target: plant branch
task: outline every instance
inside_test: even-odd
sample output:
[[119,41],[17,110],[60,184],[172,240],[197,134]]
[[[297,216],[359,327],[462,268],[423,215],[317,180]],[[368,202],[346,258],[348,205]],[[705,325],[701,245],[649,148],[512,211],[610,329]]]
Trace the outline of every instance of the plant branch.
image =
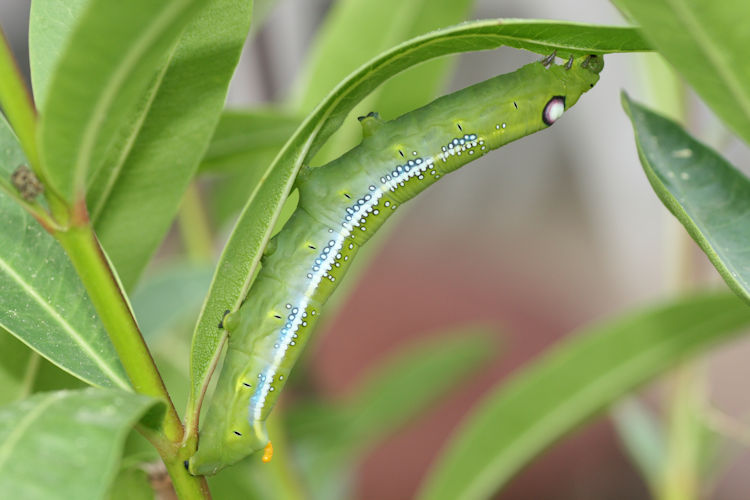
[[36,125],[37,117],[33,102],[3,32],[0,30],[0,86],[0,104],[22,147],[32,170],[38,173],[40,167],[39,156],[36,141]]
[[89,222],[84,202],[80,201],[71,219],[71,226],[68,230],[54,233],[56,237],[68,254],[82,281],[94,305],[127,373],[137,392],[164,400],[167,405],[167,411],[163,424],[165,436],[173,443],[178,443],[182,440],[183,428],[175,409],[138,327],[129,305]]

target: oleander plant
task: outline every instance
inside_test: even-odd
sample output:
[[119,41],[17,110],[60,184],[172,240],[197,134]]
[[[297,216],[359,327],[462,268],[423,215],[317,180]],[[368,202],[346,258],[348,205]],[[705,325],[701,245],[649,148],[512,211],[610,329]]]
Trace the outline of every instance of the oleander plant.
[[[570,335],[493,385],[477,402],[460,406],[461,422],[440,443],[412,496],[422,500],[506,498],[508,484],[547,450],[598,415],[610,412],[625,455],[651,498],[688,500],[711,497],[720,472],[731,466],[735,447],[748,441],[750,428],[710,404],[703,370],[688,361],[736,338],[750,327],[750,180],[726,159],[716,138],[697,139],[686,130],[696,109],[711,110],[727,139],[750,144],[750,67],[744,53],[750,42],[750,4],[737,0],[707,4],[693,0],[611,0],[624,19],[620,26],[537,19],[473,19],[473,0],[334,0],[330,5],[288,96],[257,106],[227,107],[227,95],[244,47],[252,45],[276,6],[272,0],[65,0],[34,0],[30,5],[27,61],[0,38],[0,415],[0,497],[24,499],[126,499],[178,498],[339,499],[356,497],[356,468],[373,448],[409,424],[420,423],[431,407],[501,355],[497,333],[475,321],[402,343],[394,354],[379,358],[346,398],[333,398],[314,383],[311,368],[318,353],[307,344],[346,309],[346,298],[378,253],[388,220],[402,205],[454,171],[479,159],[505,170],[502,147],[519,139],[541,145],[550,129],[575,125],[565,117],[591,105],[610,67],[648,60],[637,67],[652,97],[647,106],[623,80],[619,106],[634,131],[607,142],[633,144],[652,192],[683,227],[667,259],[686,262],[672,294],[659,301],[606,317]],[[529,62],[450,92],[445,88],[459,55],[502,48],[524,53]],[[662,412],[630,395],[667,372],[673,376]],[[696,287],[689,235],[712,264],[711,277]],[[405,302],[426,291],[405,279],[386,290]],[[356,319],[361,326],[391,312],[374,307]],[[570,156],[585,157],[588,138],[581,132]],[[481,247],[465,240],[462,258],[471,259]],[[442,273],[454,263],[448,259],[434,272]]]

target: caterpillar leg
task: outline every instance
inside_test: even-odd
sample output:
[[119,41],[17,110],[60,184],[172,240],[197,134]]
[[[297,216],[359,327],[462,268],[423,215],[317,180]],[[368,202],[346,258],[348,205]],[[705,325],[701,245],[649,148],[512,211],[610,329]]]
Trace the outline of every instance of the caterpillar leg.
[[541,60],[541,62],[545,67],[549,67],[554,61],[556,57],[556,50],[552,50],[554,51],[549,55],[545,57]]

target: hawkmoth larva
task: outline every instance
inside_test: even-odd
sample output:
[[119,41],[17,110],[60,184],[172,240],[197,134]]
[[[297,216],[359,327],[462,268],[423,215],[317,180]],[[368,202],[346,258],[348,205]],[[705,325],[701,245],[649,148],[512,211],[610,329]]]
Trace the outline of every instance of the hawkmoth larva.
[[264,447],[267,459],[271,450],[264,424],[325,302],[346,271],[358,249],[397,207],[445,175],[478,157],[509,142],[550,126],[597,82],[603,65],[602,57],[592,55],[569,60],[565,65],[555,65],[553,56],[446,96],[389,122],[382,122],[375,112],[361,118],[363,143],[323,167],[303,170],[298,177],[299,206],[273,242],[247,298],[238,311],[225,317],[222,323],[230,335],[224,364],[201,431],[198,450],[188,463],[192,474],[211,474]]

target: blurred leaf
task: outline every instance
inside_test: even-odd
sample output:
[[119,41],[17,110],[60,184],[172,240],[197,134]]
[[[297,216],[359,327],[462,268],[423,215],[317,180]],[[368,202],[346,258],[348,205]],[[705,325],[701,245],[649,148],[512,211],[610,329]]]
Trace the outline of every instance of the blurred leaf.
[[207,477],[208,482],[213,498],[220,499],[229,499],[240,498],[244,500],[250,500],[281,499],[268,488],[268,479],[263,473],[263,468],[266,464],[260,463],[255,457],[247,459],[224,470],[219,474]]
[[[302,73],[296,81],[291,107],[306,112],[312,110],[338,83],[364,63],[397,44],[432,30],[464,20],[474,0],[413,0],[409,2],[398,0],[382,0],[375,2],[364,0],[340,0],[335,2],[318,32]],[[422,82],[430,87],[436,84],[433,79]],[[409,105],[414,104],[408,99]]]
[[31,386],[34,380],[38,363],[34,353],[24,344],[0,326],[0,406],[7,404],[27,396],[31,391]]
[[142,333],[147,340],[151,342],[186,318],[195,318],[210,283],[212,269],[208,265],[202,266],[189,263],[177,263],[148,277],[136,290],[132,299],[132,305]]
[[675,123],[652,112],[631,100],[624,92],[622,98],[623,106],[633,124],[640,160],[651,185],[661,200],[685,227],[694,240],[699,244],[731,289],[746,301],[750,301],[750,254],[746,251],[750,244],[750,181],[716,152],[694,139]]
[[301,122],[301,118],[292,116],[273,110],[234,110],[223,113],[200,167],[201,173],[214,175],[218,177],[212,186],[215,216],[220,225],[238,213],[281,148]]
[[154,492],[151,487],[147,473],[141,469],[133,468],[127,468],[119,472],[109,489],[108,495],[105,497],[109,500],[154,500]]
[[337,403],[314,401],[298,404],[287,410],[287,426],[293,441],[312,440],[327,448],[340,447],[350,450],[363,447],[381,439],[415,417],[438,398],[444,395],[471,373],[476,371],[491,357],[495,355],[492,340],[487,330],[466,328],[432,338],[422,339],[402,348],[397,352],[378,364],[352,391],[352,395],[345,400]]
[[746,51],[750,43],[750,31],[744,21],[750,18],[750,3],[745,0],[727,0],[719,2],[702,2],[694,0],[612,0],[631,19],[641,26],[643,35],[681,74],[725,123],[747,142],[750,143],[750,67],[747,63]]
[[104,498],[108,488],[116,474],[124,440],[131,427],[149,410],[164,405],[145,396],[113,390],[86,389],[79,391],[64,391],[40,394],[19,402],[0,408],[0,490],[5,498],[30,500],[77,499],[92,499]]
[[645,405],[635,398],[624,398],[611,412],[612,420],[620,440],[627,453],[654,495],[658,490],[657,486],[664,467],[666,455],[666,446],[664,442],[664,434],[657,416]]
[[657,485],[657,498],[674,499],[700,498],[703,485],[701,474],[701,447],[707,435],[701,417],[701,413],[707,403],[706,374],[693,364],[686,363],[675,369],[671,375],[672,385],[668,400],[666,443],[664,460],[660,469],[661,476]]
[[343,410],[349,415],[346,433],[351,440],[350,444],[361,445],[381,439],[413,418],[454,387],[462,383],[467,376],[475,372],[496,354],[490,334],[486,329],[463,329],[441,337],[425,339],[405,348],[389,359],[378,365],[365,382],[361,383],[351,399],[345,403]]
[[200,167],[200,172],[225,173],[233,173],[250,170],[262,173],[266,164],[261,165],[255,160],[255,156],[275,156],[301,122],[301,118],[283,113],[279,110],[265,109],[244,109],[242,110],[226,110],[222,114]]
[[[92,385],[128,389],[130,385],[113,347],[75,270],[57,241],[5,193],[0,192],[0,291],[0,311],[0,325],[52,362]],[[8,178],[17,165],[26,163],[20,148],[5,119],[0,114],[0,175]]]
[[251,27],[251,34],[256,32],[264,26],[266,21],[271,14],[278,0],[255,0],[254,2],[253,17],[254,21]]
[[33,383],[33,393],[56,391],[66,389],[82,389],[88,386],[85,382],[65,371],[43,358],[39,360],[39,365]]
[[116,136],[125,119],[152,79],[174,43],[201,3],[197,0],[173,0],[169,2],[154,2],[150,0],[131,0],[127,2],[112,2],[108,0],[91,0],[76,23],[49,79],[39,126],[40,147],[46,179],[61,196],[70,202],[84,194],[86,180],[102,162],[105,149]]
[[441,455],[425,482],[418,498],[434,500],[461,498],[467,500],[487,498],[508,482],[511,477],[545,449],[620,397],[691,355],[699,353],[721,340],[725,340],[750,323],[750,308],[729,294],[704,294],[679,300],[641,312],[630,313],[572,336],[493,390],[463,423]]
[[347,400],[337,403],[310,402],[287,409],[287,426],[293,443],[304,466],[302,472],[313,497],[322,499],[351,498],[351,480],[347,478],[367,447],[383,439],[423,412],[432,404],[483,366],[489,358],[496,355],[491,337],[486,330],[465,328],[445,335],[420,340],[402,349],[375,367],[363,382],[359,383]]
[[[396,0],[382,0],[374,3],[364,0],[340,0],[333,7],[318,35],[311,57],[302,75],[297,81],[297,91],[293,101],[294,109],[309,111],[348,74],[381,52],[408,39],[445,26],[449,26],[465,20],[475,0],[414,0],[407,2]],[[361,137],[361,126],[354,118],[375,110],[386,120],[410,110],[429,103],[443,87],[453,62],[453,58],[439,58],[413,67],[384,84],[350,111],[349,118],[315,157],[312,163],[319,164],[334,159],[355,145]]]
[[0,406],[28,397],[32,393],[74,388],[83,388],[87,386],[84,382],[59,368],[40,356],[4,329],[0,327]]
[[173,51],[155,94],[126,141],[110,152],[108,168],[102,169],[94,180],[88,199],[97,234],[115,265],[126,288],[132,287],[169,228],[177,211],[184,192],[193,176],[208,145],[223,108],[228,85],[235,68],[249,28],[252,6],[250,0],[216,0],[211,2],[199,2],[203,7],[184,31]]
[[91,0],[34,0],[31,4],[29,22],[29,61],[34,98],[37,109],[45,109],[50,80],[62,52],[69,42],[74,29],[86,7],[91,4]]
[[212,362],[218,353],[223,333],[216,327],[226,309],[236,310],[246,295],[265,247],[301,164],[313,155],[340,125],[352,107],[384,81],[407,68],[433,58],[453,53],[489,49],[505,45],[548,53],[555,47],[559,55],[643,50],[648,49],[633,29],[540,21],[491,20],[468,23],[438,31],[411,40],[383,54],[352,74],[333,91],[300,126],[266,171],[247,202],[222,254],[193,339],[191,358],[192,404],[208,378]]

